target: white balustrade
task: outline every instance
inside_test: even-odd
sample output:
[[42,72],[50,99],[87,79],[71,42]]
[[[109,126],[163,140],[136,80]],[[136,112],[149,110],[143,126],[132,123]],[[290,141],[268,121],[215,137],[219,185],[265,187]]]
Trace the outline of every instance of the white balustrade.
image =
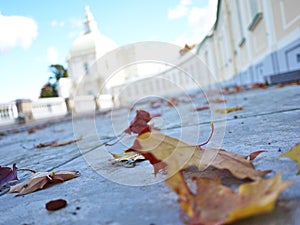
[[15,102],[10,102],[12,103],[1,103],[0,106],[0,125],[7,125],[14,124],[16,119],[18,116],[17,108]]
[[[69,113],[75,113],[76,115],[85,114],[95,113],[95,110],[106,111],[113,108],[114,104],[113,100],[111,95],[101,95],[96,98],[91,95],[86,96],[78,96],[73,99],[70,99],[68,107],[65,99],[61,97],[51,98],[42,98],[35,101],[27,100],[20,100],[8,103],[0,103],[0,126],[7,125],[11,125],[17,123],[25,123],[28,121],[53,118],[67,115]],[[24,120],[19,120],[22,118]]]
[[32,110],[33,118],[37,120],[38,119],[42,119],[66,115],[68,113],[66,105],[64,98],[56,97],[58,98],[43,98],[32,102]]
[[95,113],[96,108],[96,104],[95,97],[92,95],[84,95],[82,96],[76,96],[74,99],[74,110],[73,112],[77,114]]

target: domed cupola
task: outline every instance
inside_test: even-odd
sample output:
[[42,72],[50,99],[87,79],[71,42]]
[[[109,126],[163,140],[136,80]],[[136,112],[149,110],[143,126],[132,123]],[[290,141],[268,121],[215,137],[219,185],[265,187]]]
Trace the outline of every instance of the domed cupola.
[[117,44],[110,39],[101,34],[99,31],[97,23],[95,20],[93,15],[90,10],[89,6],[85,6],[86,14],[84,22],[84,33],[75,40],[72,45],[69,56],[71,58],[89,54],[93,54],[95,58],[98,58],[109,51],[110,51],[117,47]]

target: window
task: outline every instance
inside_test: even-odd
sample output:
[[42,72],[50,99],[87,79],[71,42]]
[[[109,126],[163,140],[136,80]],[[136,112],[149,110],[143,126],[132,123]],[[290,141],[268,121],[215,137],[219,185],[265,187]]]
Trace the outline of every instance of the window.
[[85,75],[88,75],[89,74],[89,70],[88,63],[84,63],[84,69]]
[[241,0],[236,0],[237,14],[238,18],[238,22],[240,34],[241,41],[240,39],[239,46],[241,47],[245,42],[245,37],[243,28],[243,24],[241,12],[240,2],[239,1]]
[[248,28],[250,31],[254,30],[257,25],[262,18],[262,14],[259,7],[259,3],[258,0],[248,0],[249,9],[250,13],[251,22],[248,27]]
[[248,0],[250,13],[251,18],[254,18],[259,11],[258,1],[256,0]]

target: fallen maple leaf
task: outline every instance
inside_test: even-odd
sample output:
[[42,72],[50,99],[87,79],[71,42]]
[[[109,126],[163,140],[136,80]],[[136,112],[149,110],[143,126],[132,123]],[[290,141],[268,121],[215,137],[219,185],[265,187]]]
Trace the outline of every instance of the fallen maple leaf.
[[36,148],[52,147],[56,147],[68,145],[82,140],[82,137],[80,137],[80,138],[72,140],[70,140],[62,142],[53,141],[42,143],[39,144],[34,146]]
[[[221,184],[220,179],[198,178],[193,178],[196,182],[197,188],[196,194],[184,193],[187,196],[179,196],[179,203],[181,199],[190,199],[187,203],[191,203],[191,205],[186,204],[182,207],[183,213],[189,216],[188,224],[219,225],[232,222],[244,218],[255,215],[266,213],[272,211],[278,197],[281,192],[293,183],[290,181],[283,182],[281,179],[281,172],[275,176],[269,179],[262,179],[252,182],[240,185],[237,194],[232,189]],[[179,194],[183,194],[181,191]]]
[[296,161],[298,166],[298,170],[297,174],[300,174],[300,143],[297,143],[296,145],[291,148],[286,152],[280,155],[280,157],[288,157],[292,160]]
[[264,83],[255,83],[251,85],[251,89],[255,89],[259,88],[266,89],[268,86]]
[[197,107],[192,111],[200,111],[209,109],[209,107],[207,106],[203,106],[201,107]]
[[136,115],[132,122],[131,122],[129,127],[125,129],[115,142],[111,143],[107,143],[104,145],[108,146],[112,146],[119,142],[124,136],[126,134],[136,133],[139,134],[145,130],[149,130],[151,129],[148,123],[153,117],[153,116],[151,117],[150,113],[144,110],[137,110],[136,113]]
[[16,164],[13,164],[13,165],[12,169],[8,167],[4,167],[0,166],[0,187],[7,183],[8,182],[14,180],[18,180],[17,173],[17,169]]
[[224,103],[227,101],[224,99],[211,99],[209,100],[205,103],[210,104],[211,103],[216,104],[220,103]]
[[183,55],[195,47],[195,44],[191,45],[191,46],[187,44],[186,43],[183,49],[180,49],[179,53],[182,55]]
[[[147,131],[137,136],[132,147],[125,152],[137,152],[144,156],[153,165],[155,174],[163,169],[167,169],[168,175],[172,176],[180,170],[193,166],[197,166],[201,170],[210,166],[220,169],[228,169],[236,178],[243,179],[248,178],[254,180],[259,179],[271,171],[260,171],[255,169],[251,161],[247,160],[244,156],[228,152],[222,149],[205,148],[201,148],[201,146],[206,145],[209,140],[203,144],[197,145],[190,145],[184,142],[156,131],[151,132]],[[207,152],[211,157],[204,157]],[[211,138],[212,132],[209,138]]]
[[34,129],[31,129],[27,130],[28,135],[29,134],[32,134],[36,132],[36,130]]
[[138,134],[142,132],[145,128],[149,128],[148,122],[152,119],[151,118],[150,113],[144,110],[137,110],[136,113],[136,115],[134,119],[130,124],[130,125],[126,130],[125,128],[124,133],[130,134],[132,133],[136,133]]
[[36,173],[27,180],[21,183],[15,185],[10,188],[10,193],[16,192],[20,193],[18,195],[24,195],[30,193],[31,193],[37,190],[42,189],[48,184],[62,182],[79,176],[79,172],[78,171],[70,170],[61,170],[63,171],[49,172],[38,172]]
[[178,106],[179,102],[179,101],[176,97],[172,97],[171,99],[167,101],[167,106],[171,107]]
[[218,109],[215,110],[216,113],[228,113],[236,111],[243,110],[243,107],[234,107],[232,108]]

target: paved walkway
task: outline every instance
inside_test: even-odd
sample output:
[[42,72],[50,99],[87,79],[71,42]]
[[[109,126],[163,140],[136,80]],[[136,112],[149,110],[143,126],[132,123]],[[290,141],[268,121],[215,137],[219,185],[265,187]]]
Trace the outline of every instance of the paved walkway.
[[[57,122],[50,125],[31,134],[23,127],[21,132],[10,133],[0,137],[0,166],[11,166],[15,162],[19,168],[28,168],[40,171],[48,171],[66,169],[74,169],[80,171],[82,176],[21,197],[7,193],[0,196],[0,224],[31,224],[90,224],[113,225],[176,225],[182,224],[179,217],[180,208],[177,202],[177,198],[163,182],[163,174],[153,176],[153,168],[147,161],[139,163],[133,168],[126,168],[122,165],[112,164],[109,152],[120,153],[132,144],[132,139],[125,137],[123,141],[111,147],[105,147],[103,143],[110,142],[128,126],[128,122],[134,117],[134,111],[130,112],[126,109],[121,109],[107,114]],[[216,131],[209,146],[221,147],[229,151],[245,155],[257,150],[268,150],[253,161],[256,167],[261,170],[272,169],[271,176],[283,170],[283,180],[295,180],[295,183],[281,194],[273,212],[263,215],[250,218],[234,223],[238,225],[295,225],[300,223],[300,176],[295,175],[298,169],[296,163],[286,158],[277,157],[300,141],[300,95],[299,86],[292,85],[281,88],[271,87],[267,89],[256,89],[229,95],[225,95],[227,107],[243,107],[243,110],[230,113],[225,117],[221,114],[213,114],[211,110],[193,111],[195,107],[203,106],[206,100],[203,93],[193,93],[191,103],[186,96],[179,96],[179,107],[150,107],[149,103],[145,103],[138,106],[155,113],[159,113],[163,116],[155,118],[154,123],[165,133],[191,143],[200,143],[206,140],[210,131],[209,122],[213,119],[215,123]],[[74,139],[83,136],[82,141],[61,147],[31,148],[37,144],[54,140],[63,141]],[[68,203],[67,207],[57,211],[50,212],[45,209],[45,202],[63,197]],[[25,179],[30,175],[26,172],[19,172],[19,179]],[[222,104],[211,104],[212,109],[222,108]],[[230,177],[226,182],[231,182]]]

